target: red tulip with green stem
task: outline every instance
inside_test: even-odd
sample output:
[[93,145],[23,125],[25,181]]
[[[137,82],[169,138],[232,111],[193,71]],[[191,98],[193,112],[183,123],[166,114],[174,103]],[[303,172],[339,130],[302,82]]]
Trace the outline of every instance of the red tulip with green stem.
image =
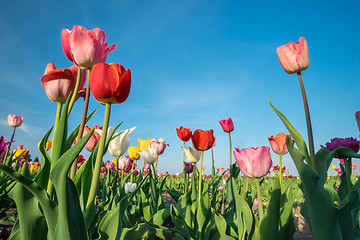
[[[177,135],[183,142],[184,147],[185,147],[185,143],[190,140],[192,135],[192,131],[189,129],[182,126],[178,129],[177,127],[176,129]],[[188,177],[186,169],[185,158],[185,152],[183,152],[183,170],[184,176],[183,174],[185,186],[185,193],[187,192],[188,188]]]

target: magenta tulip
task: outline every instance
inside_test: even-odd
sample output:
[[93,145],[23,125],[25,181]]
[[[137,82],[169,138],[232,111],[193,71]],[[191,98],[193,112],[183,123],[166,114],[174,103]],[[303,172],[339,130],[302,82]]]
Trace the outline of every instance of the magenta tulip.
[[84,69],[90,69],[94,65],[101,62],[104,63],[106,60],[108,53],[116,49],[117,45],[113,43],[109,48],[107,43],[105,43],[106,35],[104,31],[98,28],[92,30],[88,30],[84,27],[75,25],[71,31],[67,29],[63,29],[61,33],[61,39],[63,50],[67,58],[78,66]]
[[186,169],[186,173],[188,174],[192,173],[194,168],[194,164],[189,162],[185,162]]
[[309,64],[308,47],[305,38],[301,37],[300,37],[298,42],[295,43],[291,42],[285,45],[281,46],[277,48],[277,54],[281,65],[285,71],[285,72],[289,74],[298,73],[308,68]]
[[[41,82],[49,99],[55,102],[65,103],[68,96],[70,92],[74,91],[77,79],[78,67],[74,66],[68,67],[70,68],[64,69],[60,68],[56,69],[53,63],[51,61],[47,66],[44,74],[41,78]],[[82,70],[81,79],[79,87],[79,94],[83,92],[86,79],[86,70]]]
[[20,127],[22,125],[23,121],[23,116],[11,114],[7,116],[8,124],[11,127]]
[[226,118],[219,121],[219,122],[224,132],[232,132],[234,130],[234,126],[233,122],[231,118]]
[[233,152],[237,163],[240,169],[245,176],[252,178],[259,178],[267,175],[269,170],[273,163],[271,159],[270,148],[265,146],[254,148],[247,148],[239,150],[238,148]]

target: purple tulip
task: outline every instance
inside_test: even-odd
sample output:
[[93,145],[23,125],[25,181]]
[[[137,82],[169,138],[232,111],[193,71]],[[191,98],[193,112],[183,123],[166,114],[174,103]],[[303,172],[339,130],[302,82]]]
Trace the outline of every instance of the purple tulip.
[[189,162],[185,162],[186,170],[187,174],[188,174],[192,173],[194,168],[194,164],[193,164]]
[[[331,141],[326,143],[326,148],[328,151],[332,151],[340,147],[346,147],[350,148],[356,153],[358,152],[360,147],[360,143],[356,138],[350,137],[348,138],[337,138],[331,139]],[[334,156],[334,157],[339,159],[344,158],[344,157],[336,153]]]
[[0,158],[4,158],[5,154],[7,150],[7,147],[5,147],[11,143],[9,140],[8,143],[5,138],[2,136],[0,136]]
[[254,148],[247,148],[239,150],[238,148],[233,152],[237,163],[240,169],[245,176],[252,178],[259,178],[267,175],[269,170],[273,163],[271,159],[270,148],[265,146]]

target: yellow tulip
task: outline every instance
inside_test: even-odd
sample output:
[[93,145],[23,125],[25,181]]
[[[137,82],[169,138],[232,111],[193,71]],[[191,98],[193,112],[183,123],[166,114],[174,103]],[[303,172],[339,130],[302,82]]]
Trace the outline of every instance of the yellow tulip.
[[29,150],[21,149],[15,149],[14,152],[14,156],[16,157],[20,157],[20,156],[24,157],[28,155],[29,154]]
[[33,173],[34,173],[38,170],[36,165],[31,165],[30,168],[30,172]]
[[331,169],[335,170],[336,166],[335,165],[331,165]]
[[117,161],[116,160],[112,160],[112,161],[115,165],[115,170],[117,167]]
[[132,146],[128,148],[129,157],[132,159],[137,160],[140,158],[140,155],[137,153],[141,150],[138,147]]
[[[54,140],[50,139],[52,140],[47,140],[45,149],[46,151],[50,150],[52,146],[52,141]],[[41,141],[39,141],[38,146],[39,149],[40,147],[40,145]]]
[[138,141],[138,147],[141,151],[145,149],[148,149],[149,147],[150,139],[144,140],[143,140],[139,138]]

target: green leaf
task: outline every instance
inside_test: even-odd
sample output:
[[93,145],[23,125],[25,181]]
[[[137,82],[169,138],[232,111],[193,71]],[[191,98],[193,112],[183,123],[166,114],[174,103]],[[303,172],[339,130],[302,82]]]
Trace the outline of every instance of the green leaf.
[[220,239],[226,240],[237,239],[232,237],[226,234],[227,224],[226,220],[224,219],[222,215],[221,215],[215,211],[212,212],[215,214],[215,223],[218,230],[219,236],[220,234]]
[[47,187],[49,179],[50,169],[51,168],[50,164],[50,158],[45,148],[46,148],[46,143],[48,139],[53,127],[50,128],[50,129],[45,135],[42,140],[40,144],[39,149],[41,156],[41,165],[37,175],[34,180],[34,181],[45,189]]
[[169,195],[174,199],[176,203],[180,200],[179,199],[182,195],[182,193],[171,189],[168,189],[166,190]]
[[[64,153],[53,166],[50,174],[50,178],[55,188],[58,201],[59,210],[58,223],[56,228],[55,237],[57,239],[88,239],[87,230],[81,209],[77,190],[75,185],[71,179],[67,176],[70,168],[75,158],[83,148],[95,129],[92,129],[87,135],[78,141],[76,145]],[[65,106],[64,110],[66,114],[67,109]]]
[[342,206],[339,210],[339,222],[343,238],[351,240],[352,239],[360,239],[360,233],[358,229],[356,228],[356,224],[358,221],[358,212],[360,208],[360,189],[358,189],[350,192],[347,197],[347,203]]

